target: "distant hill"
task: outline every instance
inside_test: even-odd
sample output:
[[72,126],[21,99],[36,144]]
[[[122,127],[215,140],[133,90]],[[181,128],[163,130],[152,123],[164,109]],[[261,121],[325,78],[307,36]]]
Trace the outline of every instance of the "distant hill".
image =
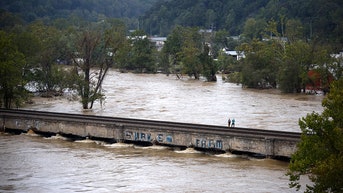
[[286,21],[292,19],[296,19],[301,21],[303,25],[305,33],[309,36],[317,36],[330,39],[337,41],[343,42],[341,35],[343,32],[343,11],[342,0],[251,0],[169,0],[171,1],[161,2],[156,4],[140,18],[140,23],[144,30],[152,35],[167,35],[175,25],[190,26],[195,26],[206,29],[224,30],[228,31],[230,35],[241,35],[244,25],[248,18],[253,18],[267,22],[274,19],[278,24],[278,30],[281,31],[281,20]]
[[[167,36],[176,25],[203,28],[201,29],[226,30],[231,36],[242,34],[247,20],[253,18],[258,22],[265,23],[274,20],[277,24],[278,31],[280,34],[284,31],[285,22],[292,20],[300,21],[306,38],[310,39],[315,38],[324,40],[332,44],[337,44],[338,49],[343,49],[343,11],[342,0],[0,0],[1,25],[7,25],[8,17],[16,22],[20,19],[27,23],[39,19],[46,21],[51,21],[57,18],[82,18],[89,21],[98,21],[107,17],[114,18],[122,18],[128,26],[129,30],[139,28],[151,35],[156,35]],[[18,17],[8,16],[3,10],[13,13]]]
[[152,7],[152,5],[161,0],[0,0],[0,9],[2,9],[18,15],[26,22],[30,22],[39,19],[48,20],[52,20],[58,18],[66,18],[70,16],[75,16],[83,18],[87,20],[94,21],[99,20],[97,19],[106,17],[117,18],[137,18],[143,14]]
[[168,34],[171,28],[172,28],[176,25],[195,27],[195,26],[207,29],[213,28],[217,30],[222,29],[226,29],[232,34],[239,34],[247,17],[254,17],[259,13],[260,9],[266,6],[269,0],[229,0],[172,0],[155,4],[140,20],[143,25],[145,30],[153,34]]

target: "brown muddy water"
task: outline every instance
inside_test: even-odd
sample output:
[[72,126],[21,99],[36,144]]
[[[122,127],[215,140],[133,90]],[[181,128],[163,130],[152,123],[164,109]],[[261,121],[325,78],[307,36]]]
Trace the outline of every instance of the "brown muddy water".
[[[229,154],[214,155],[196,151],[192,149],[180,150],[156,146],[142,147],[125,144],[107,144],[103,142],[89,140],[71,141],[59,136],[45,137],[27,134],[15,135],[0,133],[0,192],[154,192],[235,192],[239,193],[260,192],[297,192],[288,188],[288,178],[285,174],[288,166],[287,162],[268,159],[257,159]],[[35,104],[24,107],[28,109],[124,117],[218,125],[226,125],[228,117],[236,119],[236,126],[275,130],[300,131],[297,124],[299,118],[313,111],[322,112],[321,104],[322,96],[289,95],[281,94],[274,90],[255,90],[243,89],[238,85],[222,82],[219,75],[218,82],[214,83],[185,79],[179,80],[173,76],[121,73],[110,71],[103,86],[106,99],[100,103],[96,103],[92,111],[82,111],[80,102],[66,99],[72,97],[48,99],[35,98]],[[308,179],[304,177],[302,184],[309,183]]]
[[110,71],[107,76],[103,85],[103,93],[107,98],[101,102],[97,102],[91,111],[83,111],[81,105],[78,101],[65,99],[67,98],[72,99],[71,96],[49,99],[35,98],[35,104],[25,107],[31,109],[59,112],[78,113],[133,118],[194,123],[217,125],[227,125],[227,118],[236,119],[236,126],[243,127],[273,130],[279,130],[299,132],[298,119],[312,112],[322,112],[323,109],[321,103],[323,96],[297,94],[282,94],[275,90],[266,90],[244,89],[239,85],[223,82],[218,74],[218,82],[207,82],[185,78],[181,80],[172,75],[168,76],[161,74],[143,74],[121,73],[114,71]]
[[[15,192],[31,193],[60,192],[191,192],[226,192],[249,193],[284,192],[297,192],[288,188],[288,179],[285,175],[288,163],[269,159],[257,159],[229,154],[211,155],[196,151],[192,149],[181,150],[172,150],[157,146],[141,147],[125,144],[106,144],[102,142],[87,140],[71,142],[60,136],[55,136],[48,138],[28,134],[16,135],[0,133],[0,192],[6,193]],[[307,183],[309,179],[304,179],[303,184]]]

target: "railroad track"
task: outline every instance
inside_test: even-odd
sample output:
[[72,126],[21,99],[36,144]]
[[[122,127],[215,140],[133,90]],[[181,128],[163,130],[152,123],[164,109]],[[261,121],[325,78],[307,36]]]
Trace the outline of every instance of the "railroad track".
[[257,129],[237,127],[230,127],[210,125],[175,122],[163,121],[150,120],[138,119],[127,118],[113,117],[104,116],[86,115],[80,114],[60,113],[43,111],[23,110],[0,109],[0,116],[3,117],[9,116],[10,117],[28,118],[41,119],[56,120],[60,120],[76,122],[98,124],[103,124],[124,125],[138,125],[141,127],[160,129],[174,131],[186,132],[209,133],[219,135],[247,136],[259,138],[273,139],[280,138],[285,138],[295,140],[299,140],[301,134],[296,132]]

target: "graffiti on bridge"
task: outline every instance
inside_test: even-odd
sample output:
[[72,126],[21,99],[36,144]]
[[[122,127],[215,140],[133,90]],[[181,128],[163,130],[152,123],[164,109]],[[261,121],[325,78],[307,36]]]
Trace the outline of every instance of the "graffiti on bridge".
[[[151,142],[154,140],[151,133],[145,132],[127,131],[125,133],[125,139],[128,140],[138,141]],[[161,133],[159,134],[157,134],[156,139],[157,142],[162,143],[172,143],[173,141],[173,137],[170,135],[165,134]]]
[[173,137],[171,135],[159,134],[158,134],[156,138],[157,142],[162,143],[166,143],[164,142],[171,143],[173,142]]
[[138,132],[126,131],[125,134],[125,139],[130,140],[139,141],[143,141],[148,142],[152,141],[151,135],[150,133]]
[[195,147],[204,148],[209,148],[222,149],[223,147],[223,141],[221,140],[205,139],[196,139],[195,142]]

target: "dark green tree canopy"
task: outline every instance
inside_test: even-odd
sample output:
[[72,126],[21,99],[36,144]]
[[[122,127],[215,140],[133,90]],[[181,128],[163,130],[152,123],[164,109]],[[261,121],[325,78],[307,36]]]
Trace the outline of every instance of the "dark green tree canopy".
[[338,36],[342,31],[342,20],[343,10],[340,0],[316,0],[312,1],[302,0],[259,0],[255,1],[245,0],[233,0],[229,1],[217,0],[174,0],[156,4],[139,20],[143,27],[148,33],[155,34],[166,35],[172,30],[175,25],[179,25],[191,27],[198,27],[207,29],[224,30],[228,31],[232,35],[238,35],[242,34],[245,24],[250,17],[258,21],[268,21],[273,20],[277,22],[278,31],[281,35],[285,35],[285,26],[288,20],[295,19],[300,21],[304,26],[304,33],[307,38],[324,37],[333,41],[340,41],[342,44],[342,38]]
[[300,188],[299,180],[301,175],[308,175],[313,183],[315,184],[307,186],[307,192],[335,192],[339,193],[343,191],[343,111],[343,80],[342,78],[332,84],[330,92],[323,101],[324,112],[321,114],[314,112],[301,119],[299,122],[302,132],[301,141],[298,146],[298,149],[292,157],[289,167],[290,187]]

